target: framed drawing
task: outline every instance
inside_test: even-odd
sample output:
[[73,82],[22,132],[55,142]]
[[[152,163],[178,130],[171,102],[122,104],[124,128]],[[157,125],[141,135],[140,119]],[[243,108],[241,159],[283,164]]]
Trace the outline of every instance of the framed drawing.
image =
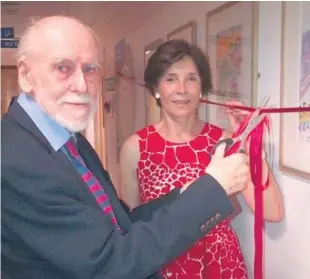
[[196,45],[197,43],[196,32],[197,26],[196,21],[191,21],[186,24],[179,27],[173,31],[167,34],[167,40],[178,39],[183,39],[191,43]]
[[[257,72],[257,64],[258,8],[256,2],[228,2],[207,13],[206,18],[206,48],[210,63],[212,78],[213,90],[209,96],[210,100],[223,103],[228,101],[235,100],[240,101],[247,105],[255,105],[258,73]],[[225,112],[225,108],[216,106],[209,106],[207,110],[207,119],[212,123],[226,129],[230,129],[229,122]]]
[[[155,98],[151,95],[147,89],[146,88],[144,92],[145,96],[145,113],[146,111],[145,120],[145,125],[150,125],[159,122],[161,117],[161,111],[160,107],[156,104],[156,102]],[[163,40],[162,39],[158,39],[148,44],[144,49],[144,69],[146,68],[148,60],[151,56],[156,50],[163,42]]]
[[[303,106],[310,107],[310,20],[309,16],[310,12],[310,2],[288,2],[282,3],[282,47],[281,80],[281,107],[296,107]],[[310,112],[304,112],[302,113],[297,113],[281,114],[280,141],[280,157],[279,167],[281,171],[310,180]]]

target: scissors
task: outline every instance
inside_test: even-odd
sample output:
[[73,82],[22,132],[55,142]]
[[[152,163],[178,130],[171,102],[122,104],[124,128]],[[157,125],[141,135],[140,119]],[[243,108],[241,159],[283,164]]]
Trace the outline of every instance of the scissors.
[[250,118],[247,126],[241,134],[237,136],[232,138],[228,138],[221,140],[214,145],[211,151],[211,157],[213,154],[217,147],[223,143],[226,143],[225,152],[226,153],[232,146],[238,142],[240,142],[240,144],[236,152],[243,153],[245,153],[245,144],[247,139],[249,135],[265,117],[267,113],[264,113],[260,114],[261,109],[267,107],[267,105],[270,99],[270,97],[269,97],[262,99],[259,105],[259,109],[255,110]]

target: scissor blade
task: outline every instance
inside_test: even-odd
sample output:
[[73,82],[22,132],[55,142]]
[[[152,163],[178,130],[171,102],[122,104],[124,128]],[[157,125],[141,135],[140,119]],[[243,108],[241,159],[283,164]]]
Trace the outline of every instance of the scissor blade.
[[[245,140],[248,136],[261,122],[265,117],[266,115],[266,113],[264,113],[260,115],[256,115],[255,117],[251,117],[251,118],[248,125],[242,134],[242,139]],[[255,113],[254,111],[253,115]]]
[[244,131],[243,130],[242,136],[246,135],[247,133],[248,135],[248,130],[252,130],[252,128],[253,124],[255,128],[255,124],[254,120],[259,116],[260,110],[255,110],[251,116],[248,122],[248,124]]

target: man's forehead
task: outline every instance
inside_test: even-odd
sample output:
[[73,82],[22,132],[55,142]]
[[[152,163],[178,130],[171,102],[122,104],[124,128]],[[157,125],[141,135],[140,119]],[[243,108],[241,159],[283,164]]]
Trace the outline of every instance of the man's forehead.
[[63,39],[59,38],[60,39],[55,41],[53,40],[51,41],[49,40],[43,43],[45,45],[42,49],[41,55],[51,60],[71,60],[77,62],[99,62],[99,49],[93,44],[89,44],[85,43],[85,41],[80,44],[72,40]]
[[[44,24],[39,24],[35,31],[36,33],[37,39],[40,43],[40,41],[46,42],[50,44],[54,44],[56,46],[61,43],[66,44],[72,44],[77,46],[75,47],[88,45],[90,47],[95,46],[96,44],[94,37],[91,33],[89,29],[82,25],[73,21],[73,22],[69,20],[70,24],[61,25],[59,21],[51,21],[53,22],[48,22]],[[59,46],[62,47],[62,45]]]
[[31,32],[31,40],[36,42],[32,49],[33,49],[33,54],[37,56],[38,59],[43,60],[59,61],[60,60],[70,60],[75,62],[90,63],[99,63],[100,59],[99,46],[92,32],[85,26],[81,23],[73,19],[69,18],[58,17],[54,17],[43,19],[36,24]]
[[52,29],[60,29],[60,30],[68,28],[73,29],[80,30],[85,29],[85,27],[82,23],[75,19],[67,17],[57,16],[53,16],[51,17],[47,17],[39,21],[38,22],[37,26],[38,28],[42,28],[43,30]]

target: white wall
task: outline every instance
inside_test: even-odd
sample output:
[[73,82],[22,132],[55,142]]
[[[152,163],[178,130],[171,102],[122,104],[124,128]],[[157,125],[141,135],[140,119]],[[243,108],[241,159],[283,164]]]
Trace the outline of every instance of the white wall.
[[[267,224],[265,237],[266,269],[266,278],[271,279],[305,279],[310,278],[310,267],[309,263],[310,255],[310,222],[306,214],[310,209],[309,201],[310,193],[310,183],[305,181],[295,179],[279,172],[278,167],[279,144],[280,119],[277,113],[272,116],[273,129],[274,165],[274,173],[283,193],[285,206],[285,220],[280,224]],[[259,98],[263,96],[271,96],[271,103],[280,106],[280,75],[281,41],[281,2],[260,2],[259,31],[259,71],[261,74],[258,85],[258,94]],[[244,252],[248,262],[253,263],[253,216],[247,210],[241,217],[237,219],[234,225],[241,241]]]
[[[274,163],[273,167],[275,176],[279,183],[284,196],[286,215],[282,223],[266,224],[265,243],[265,257],[266,279],[310,279],[310,222],[307,214],[310,209],[309,201],[310,193],[310,187],[309,182],[299,180],[281,173],[278,169],[279,137],[279,115],[276,114],[272,116],[273,129],[271,141],[274,148],[273,159]],[[131,33],[123,35],[131,46],[135,63],[136,77],[137,81],[143,81],[143,47],[157,38],[166,39],[166,34],[182,24],[194,19],[197,21],[197,34],[198,46],[205,50],[206,37],[205,33],[206,25],[206,13],[210,10],[221,4],[221,2],[174,2],[148,21],[139,29]],[[272,97],[271,102],[279,106],[280,102],[280,60],[281,28],[281,2],[260,2],[259,15],[259,71],[261,75],[258,85],[258,99],[267,94]],[[233,225],[239,236],[251,278],[252,278],[253,267],[254,239],[253,234],[254,221],[253,216],[246,207],[244,202],[240,199],[244,212],[234,221]],[[121,37],[114,41],[105,41],[107,67],[106,72],[108,76],[114,76],[114,46]],[[136,86],[136,93],[139,97],[136,106],[137,115],[136,120],[136,129],[143,127],[145,114],[143,90]],[[114,156],[115,133],[112,129],[106,132],[114,138],[108,141],[109,156]],[[109,170],[114,181],[118,184],[118,170],[116,162],[109,165]],[[205,105],[201,110],[200,116],[205,117]],[[115,127],[115,123],[109,127]]]

